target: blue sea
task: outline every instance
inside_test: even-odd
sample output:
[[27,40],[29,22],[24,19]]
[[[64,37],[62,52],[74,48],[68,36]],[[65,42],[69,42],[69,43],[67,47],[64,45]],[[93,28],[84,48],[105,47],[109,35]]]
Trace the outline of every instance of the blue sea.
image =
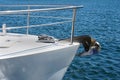
[[[101,51],[99,54],[90,56],[81,57],[75,56],[75,57],[65,75],[63,79],[64,80],[120,80],[120,0],[0,0],[0,3],[1,5],[6,4],[18,4],[16,5],[23,4],[47,4],[70,5],[82,5],[85,7],[83,8],[78,10],[77,13],[76,21],[75,26],[75,36],[84,35],[86,34],[89,35],[97,40],[101,45],[102,46]],[[55,30],[58,28],[46,28],[48,34],[55,36],[58,38],[64,38],[68,37],[69,32],[67,33],[68,28],[62,28],[62,29],[58,27],[59,31],[55,32]],[[48,31],[51,29],[51,30],[56,29],[52,32]],[[63,31],[62,34],[61,36],[60,34],[62,33],[57,33],[60,32]],[[41,32],[45,32],[43,29]],[[2,24],[0,21],[0,25]],[[35,33],[33,32],[31,31],[31,33]],[[80,51],[79,49],[78,52]]]

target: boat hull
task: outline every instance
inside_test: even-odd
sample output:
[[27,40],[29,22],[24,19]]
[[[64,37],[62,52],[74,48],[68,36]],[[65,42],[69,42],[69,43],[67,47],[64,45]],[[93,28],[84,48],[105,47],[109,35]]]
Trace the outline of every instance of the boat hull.
[[74,57],[79,45],[74,45],[70,47],[69,47],[56,50],[45,52],[39,54],[39,53],[30,55],[15,57],[11,58],[3,59],[0,60],[0,80],[62,80],[63,77],[67,69]]

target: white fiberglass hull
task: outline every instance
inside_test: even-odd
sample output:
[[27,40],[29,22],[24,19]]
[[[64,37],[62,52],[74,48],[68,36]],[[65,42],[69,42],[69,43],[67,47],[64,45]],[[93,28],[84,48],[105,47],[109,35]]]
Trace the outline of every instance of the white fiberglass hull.
[[[8,5],[2,5],[1,8],[3,8],[0,12],[1,19],[2,23],[7,23],[7,25],[5,24],[2,25],[2,28],[0,28],[0,32],[2,30],[0,34],[0,80],[61,80],[63,77],[68,67],[73,59],[78,48],[79,47],[79,43],[75,42],[72,44],[69,42],[64,40],[60,41],[55,39],[55,38],[50,37],[48,38],[42,37],[33,35],[29,35],[29,33],[34,32],[39,33],[39,28],[37,27],[43,26],[41,27],[47,26],[51,26],[56,25],[59,27],[57,24],[69,23],[72,22],[71,39],[71,43],[73,39],[75,17],[77,8],[81,8],[84,6],[55,6],[57,5],[53,6],[47,5],[49,6],[43,5],[45,6],[39,5],[20,5],[19,7],[14,5],[10,5],[10,10],[8,9],[9,7]],[[61,11],[69,9],[73,10],[73,16],[72,18],[61,16],[60,15],[56,16],[56,10],[61,10]],[[18,32],[19,32],[19,30],[24,32],[25,30],[26,28],[26,34],[7,33],[7,30],[14,30]],[[52,16],[45,12],[49,12],[49,11],[53,11],[54,16],[53,14]],[[32,32],[33,27],[35,31]],[[43,15],[42,16],[40,12],[42,12]],[[3,9],[7,9],[8,10],[3,10]],[[11,31],[9,32],[13,32],[15,31]],[[43,40],[42,42],[39,40]]]
[[79,45],[72,45],[69,47],[63,48],[55,50],[53,50],[45,52],[38,54],[40,53],[28,55],[15,57],[3,59],[0,60],[0,80],[62,80],[63,77],[67,69],[74,57],[76,52]]

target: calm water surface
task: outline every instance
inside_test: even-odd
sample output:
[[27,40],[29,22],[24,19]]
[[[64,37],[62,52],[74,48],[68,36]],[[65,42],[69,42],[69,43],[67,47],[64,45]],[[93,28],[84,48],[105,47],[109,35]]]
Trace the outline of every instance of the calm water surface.
[[[62,4],[67,5],[65,4],[74,5],[84,5],[84,8],[78,11],[77,12],[77,17],[76,21],[77,21],[75,25],[76,27],[75,35],[77,36],[79,35],[88,34],[90,35],[101,43],[102,48],[100,54],[91,56],[83,57],[78,57],[76,56],[73,61],[66,73],[63,79],[64,80],[120,80],[120,0],[26,0],[28,1],[23,0],[17,1],[19,0],[0,0],[0,4]],[[60,35],[58,34],[49,33],[49,31],[48,32],[48,33],[59,38],[65,38],[68,34],[67,32],[63,32],[62,34],[63,36],[61,37],[57,37]],[[63,30],[66,31],[66,28]],[[78,53],[80,51],[79,49]],[[48,27],[48,31],[49,29]],[[56,29],[55,27],[54,29]],[[60,30],[62,30],[61,28]]]

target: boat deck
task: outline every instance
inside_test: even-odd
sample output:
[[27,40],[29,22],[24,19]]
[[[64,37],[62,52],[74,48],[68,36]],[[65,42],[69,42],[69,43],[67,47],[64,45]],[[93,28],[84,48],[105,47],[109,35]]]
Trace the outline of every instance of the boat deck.
[[48,51],[60,49],[65,48],[67,48],[74,45],[80,45],[77,43],[73,43],[75,44],[70,45],[70,42],[66,41],[58,41],[54,43],[47,43],[39,42],[38,40],[38,36],[33,35],[17,34],[8,33],[5,35],[0,35],[0,40],[1,38],[0,45],[0,59],[3,57],[10,57],[23,56],[33,54],[42,53]]
[[[74,26],[76,13],[76,9],[84,7],[82,5],[80,6],[50,6],[44,7],[40,5],[41,6],[35,5],[25,5],[19,6],[19,8],[17,9],[13,9],[17,6],[18,7],[18,5],[14,5],[9,7],[11,7],[11,9],[3,10],[5,11],[0,11],[0,16],[1,16],[5,19],[5,23],[3,19],[3,22],[1,22],[6,24],[2,24],[2,26],[0,29],[1,33],[0,34],[0,59],[10,58],[15,57],[23,56],[35,54],[39,54],[52,51],[56,51],[59,50],[64,49],[63,51],[64,53],[66,48],[68,48],[68,49],[72,47],[73,50],[75,51],[79,45],[78,41],[73,43],[74,31]],[[71,36],[70,41],[65,40],[57,41],[54,43],[45,43],[38,41],[38,36],[33,35],[29,35],[30,28],[34,28],[46,26],[51,26],[60,24],[64,24],[66,23],[71,23]],[[8,30],[13,30],[15,29],[26,29],[26,34],[25,34],[7,33]],[[65,16],[67,15],[61,16],[62,15],[57,15],[55,14],[59,12],[55,12],[57,11],[62,12],[65,10],[66,11],[72,10],[72,14],[70,13],[71,16],[67,17]],[[2,5],[1,7],[6,8],[10,6],[5,7],[7,6],[6,5]],[[49,11],[51,13],[52,10],[54,15],[48,14]],[[19,24],[16,24],[20,22],[17,20],[20,19],[20,21],[24,21]],[[10,18],[10,23],[9,22],[8,17],[10,17]],[[15,24],[16,25],[12,25],[11,23]],[[41,17],[41,14],[45,14],[43,15]],[[41,20],[42,18],[43,20],[42,22]],[[47,19],[48,21],[45,20]],[[11,17],[9,16],[13,16]],[[44,12],[46,13],[43,13]],[[39,22],[40,21],[40,24]]]

